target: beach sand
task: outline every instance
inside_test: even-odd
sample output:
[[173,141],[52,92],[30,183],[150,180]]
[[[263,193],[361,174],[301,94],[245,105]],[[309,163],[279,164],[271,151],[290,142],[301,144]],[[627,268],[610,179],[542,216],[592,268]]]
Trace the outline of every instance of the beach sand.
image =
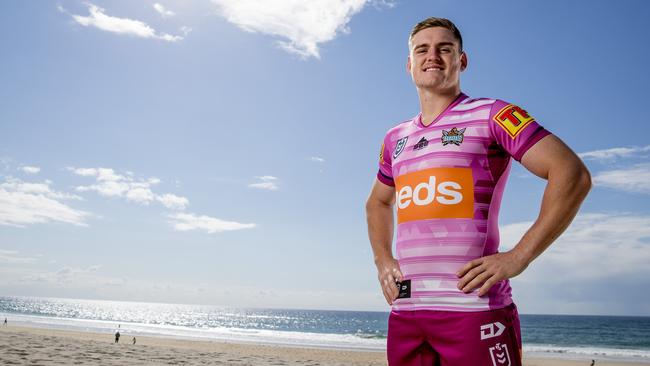
[[[132,344],[132,337],[128,333],[123,334],[118,344],[114,344],[114,334],[108,334],[10,326],[0,328],[0,364],[5,365],[175,365],[249,365],[253,366],[284,365],[340,366],[347,365],[386,365],[385,352],[335,350],[231,343],[211,341],[201,341],[138,336],[136,345]],[[524,359],[524,366],[558,366],[589,365],[590,361],[574,361],[554,359]],[[646,364],[597,361],[596,366],[633,366]]]

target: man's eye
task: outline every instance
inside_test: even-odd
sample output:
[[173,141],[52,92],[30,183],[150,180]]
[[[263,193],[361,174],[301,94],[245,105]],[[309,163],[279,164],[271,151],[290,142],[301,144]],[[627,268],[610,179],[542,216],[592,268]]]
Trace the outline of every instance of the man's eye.
[[440,52],[447,53],[451,51],[449,48],[442,48],[440,51]]
[[426,50],[424,49],[420,49],[416,51],[416,53],[421,54],[426,53]]

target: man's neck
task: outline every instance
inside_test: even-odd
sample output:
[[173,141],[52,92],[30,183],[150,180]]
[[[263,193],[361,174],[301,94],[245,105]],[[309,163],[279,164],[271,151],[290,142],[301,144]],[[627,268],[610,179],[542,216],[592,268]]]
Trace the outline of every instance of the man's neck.
[[421,89],[418,90],[420,101],[422,116],[422,124],[426,126],[430,125],[460,94],[460,88],[454,88],[444,92]]

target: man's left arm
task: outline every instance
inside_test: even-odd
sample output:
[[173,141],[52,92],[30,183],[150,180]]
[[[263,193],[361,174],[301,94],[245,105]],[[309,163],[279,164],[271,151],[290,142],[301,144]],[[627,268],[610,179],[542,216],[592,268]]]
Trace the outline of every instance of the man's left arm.
[[521,160],[522,165],[534,174],[547,180],[538,218],[512,250],[480,258],[467,263],[457,274],[459,278],[458,288],[466,293],[480,287],[479,296],[485,296],[491,287],[499,281],[517,276],[526,269],[529,264],[550,246],[564,231],[572,221],[591,187],[591,178],[588,170],[576,154],[558,138],[553,135],[547,135],[526,151]]

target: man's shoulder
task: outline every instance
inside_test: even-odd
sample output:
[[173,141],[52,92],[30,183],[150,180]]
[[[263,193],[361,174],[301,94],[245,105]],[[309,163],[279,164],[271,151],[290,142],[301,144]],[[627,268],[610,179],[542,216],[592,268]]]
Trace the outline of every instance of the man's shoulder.
[[505,103],[503,100],[497,98],[481,97],[476,98],[472,97],[467,97],[451,109],[452,112],[467,111],[472,111],[478,109],[483,109],[490,108],[496,104]]
[[387,136],[394,135],[399,135],[410,129],[415,126],[415,124],[414,120],[418,118],[417,116],[416,116],[398,123],[389,129],[386,134]]

